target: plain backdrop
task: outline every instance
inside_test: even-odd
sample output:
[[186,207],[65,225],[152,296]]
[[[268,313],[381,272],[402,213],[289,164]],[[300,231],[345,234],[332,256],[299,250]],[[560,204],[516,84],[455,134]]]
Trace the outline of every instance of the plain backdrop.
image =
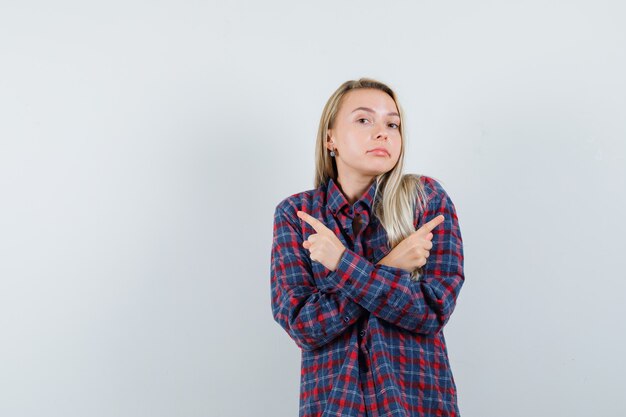
[[0,8],[0,415],[8,417],[43,416],[136,416],[292,417],[298,414],[300,350],[272,317],[270,302],[270,256],[274,207],[286,196],[313,188],[315,138],[322,109],[331,93],[345,80],[368,76],[390,84],[406,113],[406,171],[438,177],[455,204],[464,241],[466,282],[445,331],[462,417],[625,415],[625,325],[626,98],[626,7],[621,1],[264,1],[1,1]]

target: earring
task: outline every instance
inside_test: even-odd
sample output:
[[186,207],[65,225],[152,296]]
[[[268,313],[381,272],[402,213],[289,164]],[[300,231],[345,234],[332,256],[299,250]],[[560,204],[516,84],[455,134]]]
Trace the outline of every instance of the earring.
[[336,152],[335,154],[334,150],[335,149],[331,150],[330,155],[331,157],[335,157],[336,156]]

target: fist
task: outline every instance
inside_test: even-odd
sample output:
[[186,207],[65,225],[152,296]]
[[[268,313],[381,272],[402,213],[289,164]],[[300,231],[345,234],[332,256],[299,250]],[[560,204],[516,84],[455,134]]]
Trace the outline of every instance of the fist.
[[309,250],[311,260],[319,262],[331,271],[335,271],[338,265],[345,248],[343,244],[335,234],[320,221],[307,213],[299,210],[297,214],[300,219],[312,226],[316,233],[310,235],[303,243],[303,247]]

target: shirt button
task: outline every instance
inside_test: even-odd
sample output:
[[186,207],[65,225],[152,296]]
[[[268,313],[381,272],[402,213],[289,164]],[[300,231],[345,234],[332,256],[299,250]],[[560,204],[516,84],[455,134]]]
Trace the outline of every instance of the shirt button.
[[343,318],[344,322],[348,322],[350,320],[349,317],[346,316]]
[[365,330],[361,330],[359,334],[361,335],[359,336],[364,336],[365,334]]
[[344,227],[344,232],[349,233],[350,229],[348,227]]

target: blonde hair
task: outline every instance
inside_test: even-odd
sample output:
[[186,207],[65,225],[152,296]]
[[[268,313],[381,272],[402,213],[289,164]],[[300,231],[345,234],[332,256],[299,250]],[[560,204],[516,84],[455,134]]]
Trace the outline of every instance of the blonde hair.
[[[329,128],[333,126],[344,95],[351,90],[366,88],[376,89],[387,93],[394,101],[397,107],[400,119],[399,130],[402,143],[398,162],[391,170],[376,177],[377,187],[374,203],[373,213],[387,232],[389,249],[391,249],[415,231],[413,221],[417,203],[420,211],[424,210],[426,202],[424,185],[420,174],[403,174],[405,148],[403,111],[393,90],[382,82],[369,78],[364,77],[357,80],[350,80],[343,83],[329,98],[323,110],[319,125],[316,144],[316,169],[314,187],[317,188],[332,178],[336,182],[338,173],[335,160],[327,151],[326,142]],[[411,280],[418,280],[422,272],[420,267],[411,273]]]

